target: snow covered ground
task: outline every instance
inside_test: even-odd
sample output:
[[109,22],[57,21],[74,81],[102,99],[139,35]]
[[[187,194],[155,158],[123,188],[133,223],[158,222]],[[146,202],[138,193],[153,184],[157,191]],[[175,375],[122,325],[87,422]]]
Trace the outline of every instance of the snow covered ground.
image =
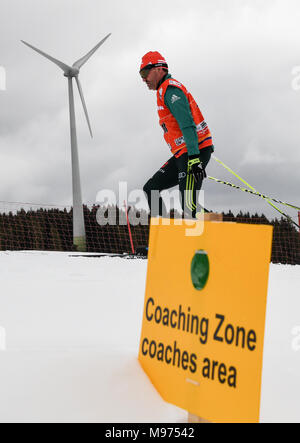
[[[93,422],[122,423],[157,422],[182,423],[187,421],[187,412],[166,403],[159,396],[140,367],[137,360],[143,308],[147,260],[128,260],[117,258],[95,258],[75,257],[70,253],[34,252],[0,252],[0,422]],[[261,411],[261,422],[300,422],[300,266],[271,265],[267,313]],[[3,329],[7,335],[4,341]]]

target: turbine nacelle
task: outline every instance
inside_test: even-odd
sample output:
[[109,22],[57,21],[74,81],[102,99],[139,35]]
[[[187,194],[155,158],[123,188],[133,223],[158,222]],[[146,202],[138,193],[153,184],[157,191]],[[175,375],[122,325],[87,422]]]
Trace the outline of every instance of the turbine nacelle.
[[64,72],[64,76],[70,78],[78,77],[79,73],[80,73],[80,69],[79,69],[76,67],[69,67],[69,69]]

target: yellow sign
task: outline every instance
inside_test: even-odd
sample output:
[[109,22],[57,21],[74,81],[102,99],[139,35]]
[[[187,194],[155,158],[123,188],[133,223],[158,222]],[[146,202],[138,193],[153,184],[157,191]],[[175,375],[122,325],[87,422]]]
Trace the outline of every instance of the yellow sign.
[[142,366],[156,388],[165,400],[211,422],[259,422],[262,363],[268,278],[272,239],[272,226],[206,222],[202,236],[186,236],[186,226],[177,226],[174,221],[169,227],[163,220],[159,226],[151,224],[147,281],[139,359]]

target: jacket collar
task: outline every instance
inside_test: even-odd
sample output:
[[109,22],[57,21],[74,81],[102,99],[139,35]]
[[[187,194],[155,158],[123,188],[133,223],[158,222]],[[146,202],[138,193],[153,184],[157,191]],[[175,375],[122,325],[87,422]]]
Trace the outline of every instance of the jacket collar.
[[157,91],[160,87],[167,79],[172,78],[171,74],[166,74],[161,80],[158,84],[157,89]]

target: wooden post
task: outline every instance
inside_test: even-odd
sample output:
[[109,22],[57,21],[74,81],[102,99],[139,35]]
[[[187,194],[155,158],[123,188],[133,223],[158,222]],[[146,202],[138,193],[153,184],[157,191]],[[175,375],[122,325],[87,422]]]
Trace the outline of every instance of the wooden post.
[[[223,220],[223,216],[222,214],[214,213],[205,213],[204,216],[204,221],[209,221],[222,222]],[[201,424],[210,423],[212,423],[203,418],[197,416],[193,414],[189,413],[188,416],[188,423],[197,423]],[[299,216],[300,218],[300,214],[299,212]]]
[[205,213],[204,216],[204,221],[211,221],[222,222],[223,220],[223,214],[213,213]]
[[212,423],[210,422],[209,421],[197,416],[190,413],[189,412],[188,419],[188,423],[201,423],[203,424],[208,423]]

